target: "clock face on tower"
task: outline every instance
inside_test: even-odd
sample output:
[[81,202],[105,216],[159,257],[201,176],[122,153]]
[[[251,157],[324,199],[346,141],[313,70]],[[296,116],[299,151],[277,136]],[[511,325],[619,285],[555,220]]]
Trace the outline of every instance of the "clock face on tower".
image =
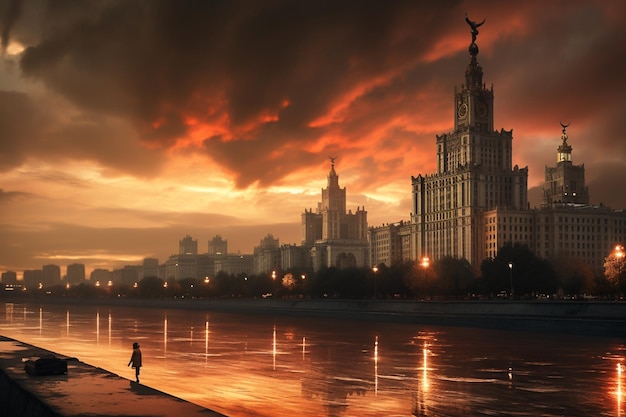
[[480,117],[486,117],[488,113],[488,108],[486,103],[482,102],[478,102],[476,106],[476,114]]
[[459,105],[458,110],[458,116],[459,118],[463,118],[467,115],[468,109],[467,104],[463,103]]

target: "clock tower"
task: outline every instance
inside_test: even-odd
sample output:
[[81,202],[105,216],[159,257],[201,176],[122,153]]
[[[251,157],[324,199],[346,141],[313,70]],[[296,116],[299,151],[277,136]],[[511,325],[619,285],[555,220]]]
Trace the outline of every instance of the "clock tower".
[[528,210],[527,185],[528,169],[512,165],[512,130],[494,131],[494,98],[493,87],[487,88],[483,82],[483,70],[477,60],[479,49],[476,43],[479,28],[485,21],[477,23],[465,18],[471,29],[472,39],[468,49],[471,60],[465,69],[464,83],[454,91],[453,132],[436,135],[437,173],[412,177],[413,208],[411,217],[412,233],[411,258],[418,260],[424,257],[435,260],[448,256],[467,259],[471,264],[477,267],[483,259],[484,249],[482,234],[484,230],[483,213],[499,208],[514,210]]
[[493,87],[487,89],[482,80],[483,76],[482,68],[477,61],[477,57],[479,50],[478,46],[473,42],[469,47],[469,51],[471,58],[470,62],[465,71],[465,84],[461,85],[460,91],[455,88],[455,131],[465,131],[470,128],[475,131],[489,132],[493,130]]

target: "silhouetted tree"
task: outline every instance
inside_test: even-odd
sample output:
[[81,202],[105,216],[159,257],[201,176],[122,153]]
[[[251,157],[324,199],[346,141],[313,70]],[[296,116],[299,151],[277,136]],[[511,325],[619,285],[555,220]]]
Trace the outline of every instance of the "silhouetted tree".
[[475,278],[470,263],[465,259],[459,259],[447,256],[436,261],[433,266],[435,275],[434,292],[438,295],[445,297],[452,296],[456,298],[466,295]]
[[[481,266],[481,280],[484,293],[493,295],[501,291],[510,292],[512,285],[515,296],[528,296],[539,293],[554,294],[558,288],[558,283],[555,272],[548,261],[539,258],[525,246],[517,244],[513,245],[508,244],[501,248],[496,258],[484,260]],[[508,267],[511,262],[512,268]]]
[[162,297],[164,288],[163,287],[164,280],[156,277],[144,277],[138,284],[138,295],[141,297],[149,298],[153,298]]
[[589,266],[579,258],[575,258],[568,255],[562,255],[550,261],[557,277],[560,289],[564,295],[578,295],[586,293],[591,293],[594,285],[594,276],[593,272]]

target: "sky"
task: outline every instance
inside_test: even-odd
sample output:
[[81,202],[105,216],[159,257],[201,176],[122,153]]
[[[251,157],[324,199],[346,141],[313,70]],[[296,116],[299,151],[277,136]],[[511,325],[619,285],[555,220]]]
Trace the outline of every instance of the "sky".
[[366,208],[370,227],[411,218],[411,177],[436,172],[436,135],[453,131],[454,87],[460,88],[469,59],[470,29],[465,20],[483,21],[477,41],[484,82],[494,88],[494,129],[513,129],[513,164],[529,168],[529,198],[532,206],[538,206],[546,166],[555,166],[562,122],[571,124],[567,130],[575,164],[584,164],[592,203],[626,209],[626,142],[623,138],[626,89],[623,60],[626,55],[626,1],[466,1],[270,0],[262,1],[100,0],[88,1],[2,0],[0,6],[0,271],[35,269],[47,264],[85,263],[87,271],[140,264],[144,257],[157,257],[161,263],[178,251],[178,242],[187,234],[198,240],[199,252],[207,252],[208,240],[218,234],[228,241],[229,253],[250,253],[268,233],[284,244],[300,244],[301,212],[317,206],[330,169],[329,157],[335,157],[340,186],[347,188],[347,209]]

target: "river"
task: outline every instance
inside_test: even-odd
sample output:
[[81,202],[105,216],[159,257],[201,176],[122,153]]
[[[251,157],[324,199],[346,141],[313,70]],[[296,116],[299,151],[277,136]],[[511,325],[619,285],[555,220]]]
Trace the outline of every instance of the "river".
[[264,416],[280,417],[307,416],[626,416],[624,392],[625,341],[616,338],[469,328],[232,313],[194,310],[111,306],[2,303],[0,314],[0,334],[71,357],[134,380],[134,371],[127,367],[134,342],[139,342],[143,355],[141,383],[233,417]]

